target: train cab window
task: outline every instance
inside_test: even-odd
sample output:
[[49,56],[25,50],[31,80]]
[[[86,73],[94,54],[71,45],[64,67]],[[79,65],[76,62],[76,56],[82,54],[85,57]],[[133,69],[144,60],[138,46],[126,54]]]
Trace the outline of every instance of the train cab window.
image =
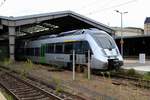
[[73,47],[73,43],[65,43],[64,48],[64,52],[65,54],[69,54],[72,53]]
[[111,38],[104,36],[93,35],[94,38],[98,44],[98,45],[104,49],[111,49],[115,48],[115,43]]
[[63,53],[63,45],[59,43],[57,45],[56,43],[55,52],[56,53]]

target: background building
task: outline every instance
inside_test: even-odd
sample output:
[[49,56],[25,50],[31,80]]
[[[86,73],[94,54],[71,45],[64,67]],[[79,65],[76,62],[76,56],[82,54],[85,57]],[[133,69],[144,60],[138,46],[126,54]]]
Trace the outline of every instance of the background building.
[[[126,27],[122,29],[122,33],[123,37],[137,36],[141,36],[144,35],[144,30],[142,28],[130,27]],[[120,37],[121,35],[121,28],[119,27],[113,27],[111,28],[115,30],[115,35],[116,37]]]
[[150,17],[146,17],[144,24],[144,34],[146,35],[150,35]]

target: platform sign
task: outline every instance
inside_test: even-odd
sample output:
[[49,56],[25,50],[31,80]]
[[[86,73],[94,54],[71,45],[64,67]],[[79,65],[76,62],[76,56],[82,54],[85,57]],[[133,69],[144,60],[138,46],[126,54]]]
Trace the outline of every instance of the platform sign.
[[139,63],[144,64],[145,64],[145,53],[140,53],[139,56]]

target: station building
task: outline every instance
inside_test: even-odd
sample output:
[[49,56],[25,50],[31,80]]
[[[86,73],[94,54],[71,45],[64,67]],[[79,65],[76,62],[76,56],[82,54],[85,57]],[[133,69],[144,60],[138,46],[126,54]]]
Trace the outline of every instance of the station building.
[[[125,28],[123,30],[123,37],[122,37],[124,41],[123,48],[124,53],[124,57],[137,58],[139,57],[139,54],[143,53],[145,54],[147,59],[149,59],[150,57],[150,50],[149,52],[150,46],[150,42],[149,44],[150,36],[150,17],[148,17],[145,19],[144,26],[144,30],[140,28],[135,28],[131,27]],[[120,50],[121,31],[120,28],[113,27],[113,28],[115,31],[115,39],[117,44]]]
[[[123,45],[124,59],[125,57],[130,58],[138,58],[139,56],[139,54],[143,53],[145,54],[147,59],[149,59],[150,57],[150,50],[149,52],[150,47],[149,40],[150,40],[150,36],[134,36],[130,37],[124,37],[123,39],[124,43]],[[119,37],[115,39],[117,44],[120,50],[121,43],[120,45],[120,42],[121,38]]]
[[9,57],[11,60],[15,60],[15,45],[17,45],[18,41],[23,39],[28,40],[32,39],[37,38],[40,36],[50,34],[57,34],[61,32],[78,29],[95,28],[108,32],[111,35],[113,35],[115,31],[108,26],[93,20],[81,15],[71,11],[60,11],[62,12],[57,12],[40,14],[24,16],[16,17],[11,17],[13,16],[8,17],[4,16],[0,16],[0,57],[1,59]]

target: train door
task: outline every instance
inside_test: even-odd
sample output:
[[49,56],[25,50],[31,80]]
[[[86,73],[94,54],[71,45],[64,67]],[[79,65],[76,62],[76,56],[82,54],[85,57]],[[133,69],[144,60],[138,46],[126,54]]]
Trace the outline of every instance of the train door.
[[88,51],[90,53],[89,57],[90,55],[90,60],[91,58],[92,53],[89,43],[87,41],[83,41],[82,43],[82,47],[83,53],[85,56],[85,63],[88,63]]
[[46,51],[46,45],[44,44],[42,44],[40,50],[40,63],[46,63],[45,55]]
[[79,41],[74,44],[74,49],[76,53],[77,59],[77,63],[80,64],[86,64],[87,63],[88,55],[88,50],[90,50],[91,51],[88,41]]

